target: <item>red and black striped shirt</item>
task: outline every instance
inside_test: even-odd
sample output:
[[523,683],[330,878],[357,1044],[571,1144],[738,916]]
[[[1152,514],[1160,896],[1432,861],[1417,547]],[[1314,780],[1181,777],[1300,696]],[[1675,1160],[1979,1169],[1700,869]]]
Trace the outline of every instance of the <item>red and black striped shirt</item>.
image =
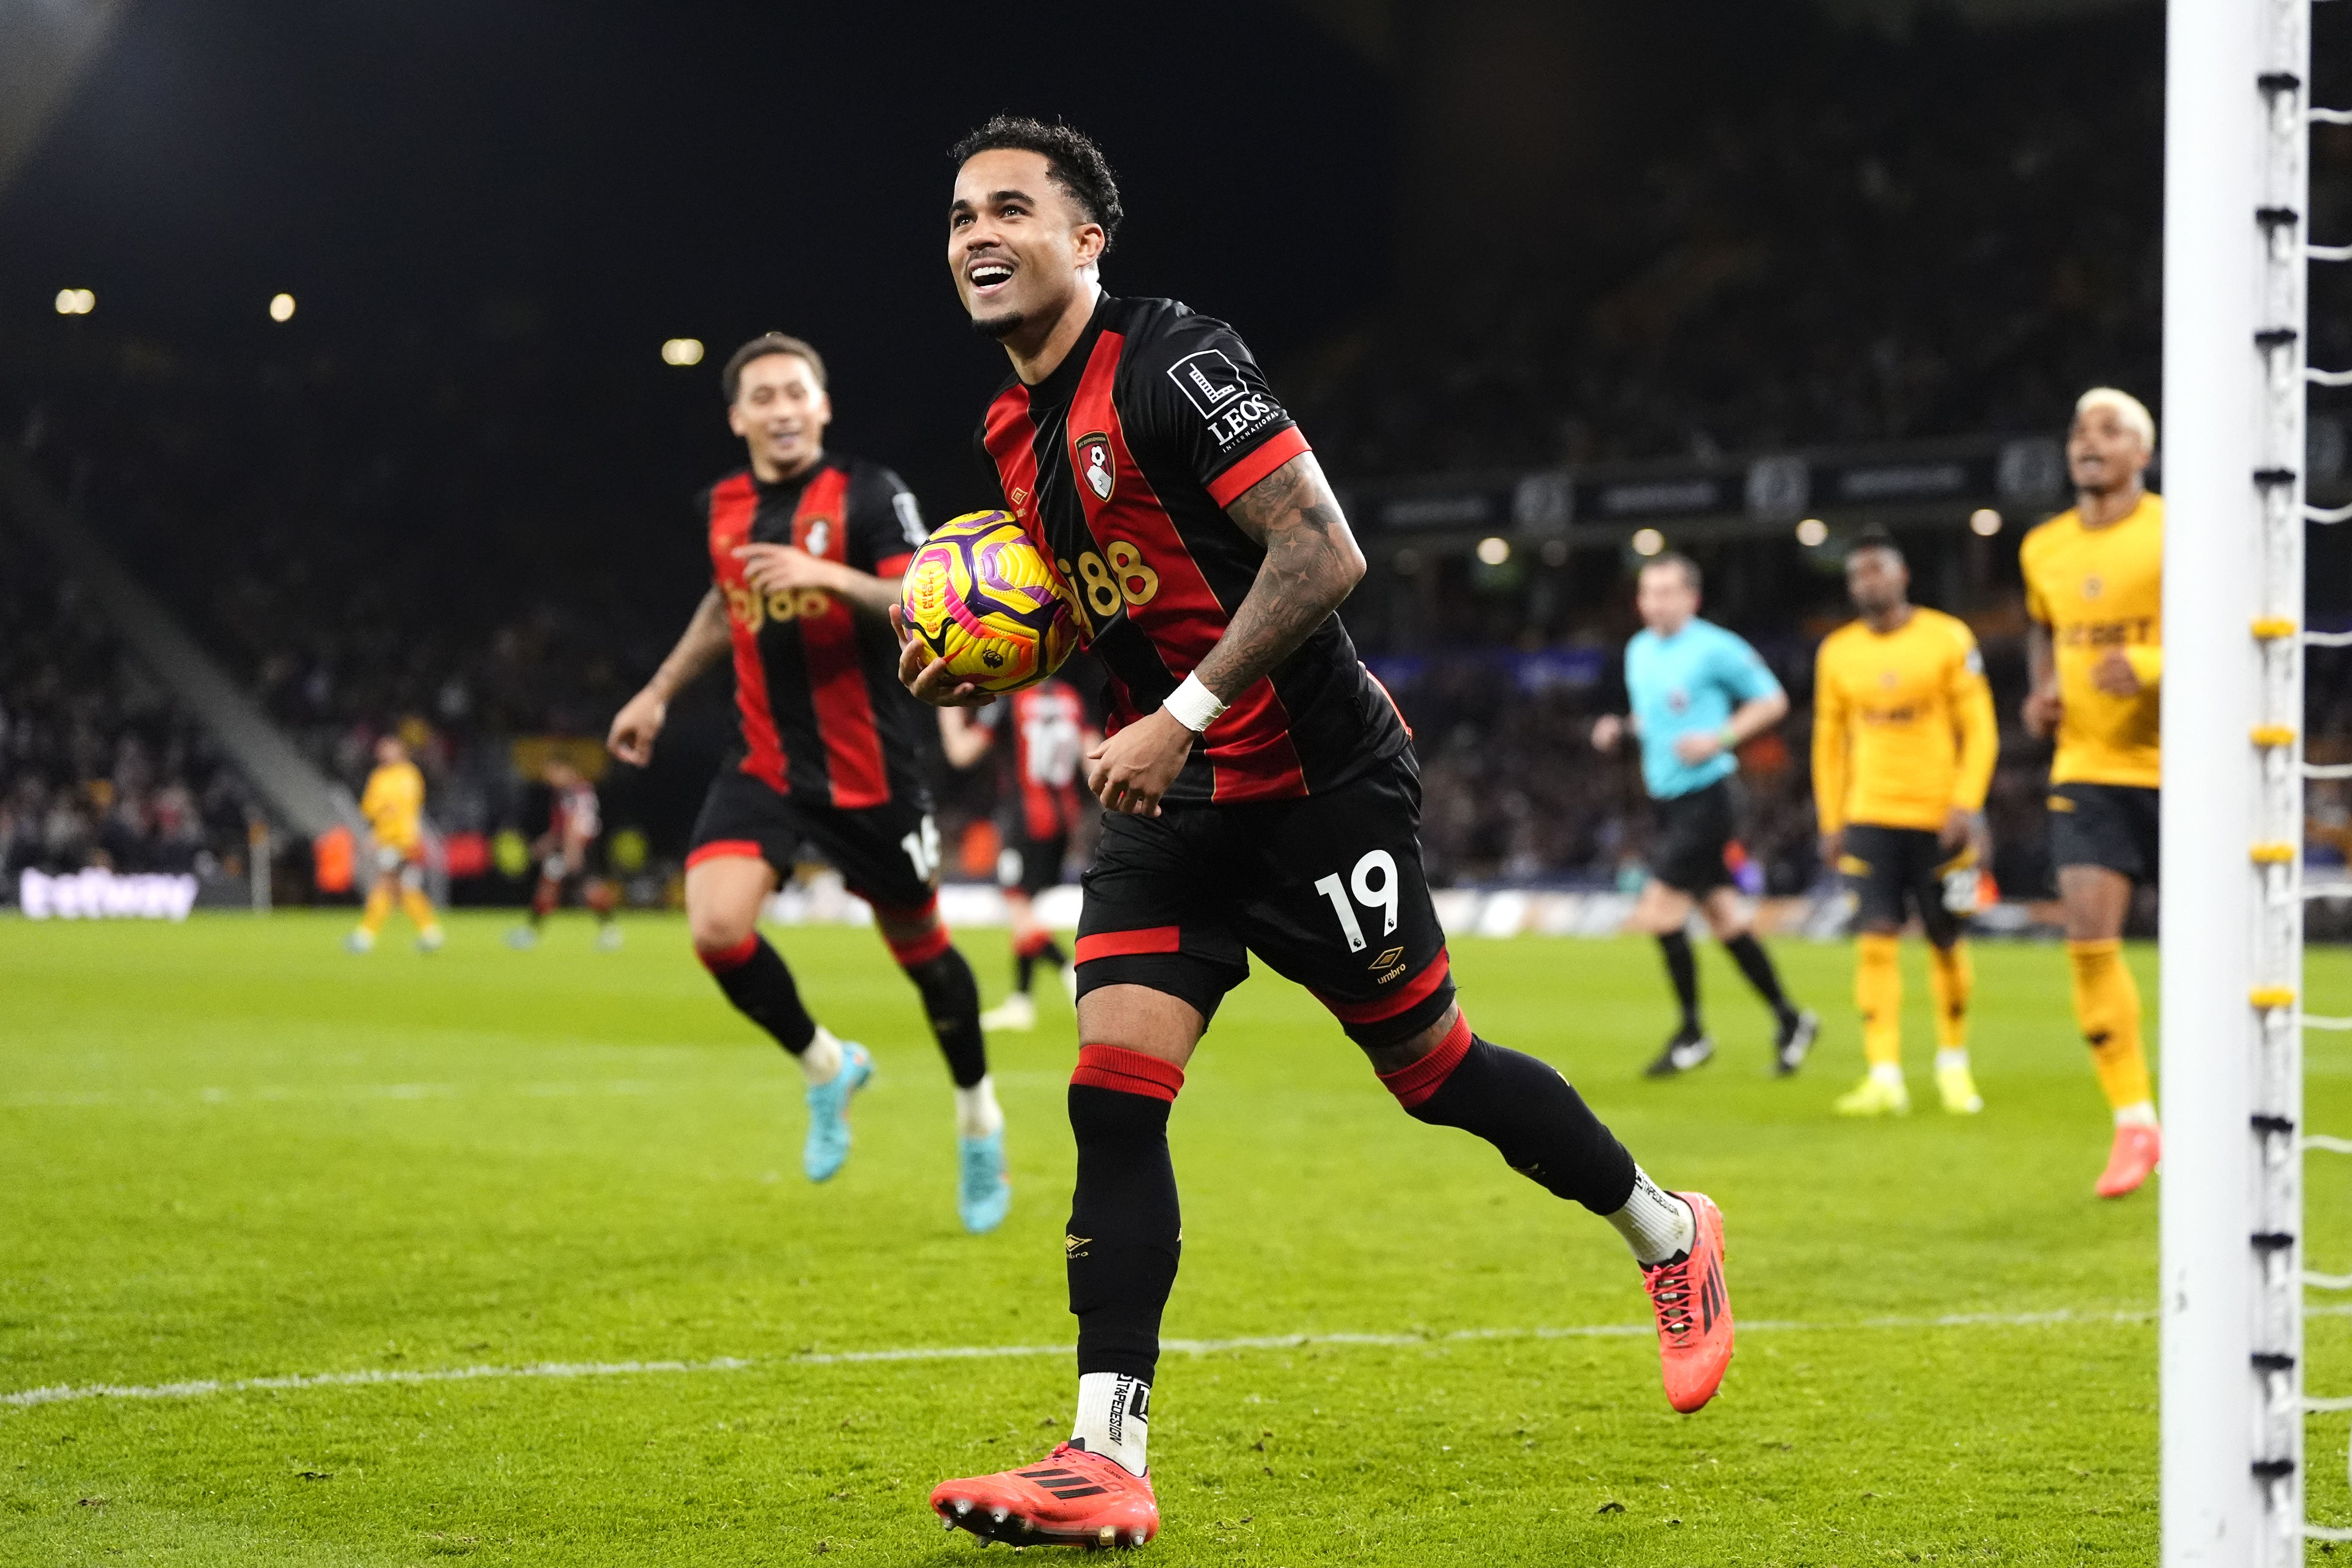
[[895,799],[928,801],[917,758],[929,713],[897,679],[897,646],[887,624],[818,589],[760,594],[744,581],[744,564],[732,552],[746,542],[787,543],[880,577],[898,575],[926,534],[913,496],[889,468],[829,452],[793,480],[770,485],[741,470],[718,482],[702,497],[715,584],[727,607],[741,744],[735,766],[782,793],[843,809],[870,808]]
[[[1081,612],[1082,637],[1111,675],[1111,731],[1156,709],[1219,640],[1255,580],[1265,552],[1223,510],[1245,490],[1309,447],[1233,329],[1172,300],[1104,297],[1069,356],[1035,387],[1011,379],[990,405],[979,437],[1010,506],[1062,573]],[[1392,702],[1365,669],[1336,614],[1269,674],[1241,693],[1194,748],[1168,800],[1233,802],[1294,798],[1342,784],[1405,748],[1408,737]]]
[[1040,841],[1062,837],[1076,828],[1081,806],[1077,780],[1086,728],[1085,707],[1076,690],[1060,679],[1048,679],[978,710],[974,721],[990,731],[1004,733],[1007,743],[1000,748],[1008,760],[1003,794],[1006,834]]

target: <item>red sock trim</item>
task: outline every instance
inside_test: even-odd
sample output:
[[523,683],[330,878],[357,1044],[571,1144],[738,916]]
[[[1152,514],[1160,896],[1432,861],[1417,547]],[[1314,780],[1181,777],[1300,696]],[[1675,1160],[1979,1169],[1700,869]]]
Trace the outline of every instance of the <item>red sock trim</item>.
[[952,945],[950,934],[943,925],[934,925],[928,933],[903,942],[886,936],[885,940],[898,963],[904,968],[911,968],[929,963],[946,953]]
[[1377,1075],[1405,1110],[1414,1110],[1433,1096],[1445,1082],[1465,1058],[1475,1037],[1465,1016],[1457,1013],[1456,1024],[1436,1047],[1418,1060],[1396,1071]]
[[732,972],[751,961],[758,950],[761,941],[757,933],[745,936],[740,942],[730,947],[716,949],[697,948],[697,956],[708,970],[716,974]]
[[1145,1096],[1172,1103],[1181,1087],[1184,1076],[1181,1068],[1160,1058],[1120,1047],[1099,1045],[1083,1045],[1071,1083]]
[[1054,938],[1051,931],[1040,930],[1017,938],[1013,946],[1016,956],[1024,958],[1035,958],[1053,943]]

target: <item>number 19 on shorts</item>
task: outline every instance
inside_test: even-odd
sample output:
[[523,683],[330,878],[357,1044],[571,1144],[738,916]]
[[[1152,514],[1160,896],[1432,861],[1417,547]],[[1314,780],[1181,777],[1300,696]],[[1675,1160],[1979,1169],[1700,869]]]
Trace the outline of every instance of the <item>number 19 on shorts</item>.
[[1369,944],[1355,907],[1360,904],[1367,912],[1377,910],[1383,914],[1382,936],[1393,934],[1399,923],[1399,874],[1394,857],[1384,848],[1368,851],[1356,863],[1345,882],[1336,871],[1315,881],[1313,889],[1329,901],[1351,952],[1361,951]]

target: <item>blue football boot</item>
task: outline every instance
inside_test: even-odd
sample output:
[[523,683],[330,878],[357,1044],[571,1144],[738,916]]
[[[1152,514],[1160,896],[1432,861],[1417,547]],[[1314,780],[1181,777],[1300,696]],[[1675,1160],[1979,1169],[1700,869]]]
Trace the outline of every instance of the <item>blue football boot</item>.
[[960,1136],[958,1212],[966,1229],[974,1234],[986,1234],[1002,1224],[1008,1211],[1012,1189],[1006,1173],[1002,1130],[982,1137]]
[[845,1162],[853,1141],[846,1116],[850,1097],[868,1082],[874,1068],[867,1048],[854,1042],[842,1042],[842,1066],[831,1080],[806,1088],[809,1125],[803,1153],[803,1172],[812,1182],[823,1182],[836,1174]]

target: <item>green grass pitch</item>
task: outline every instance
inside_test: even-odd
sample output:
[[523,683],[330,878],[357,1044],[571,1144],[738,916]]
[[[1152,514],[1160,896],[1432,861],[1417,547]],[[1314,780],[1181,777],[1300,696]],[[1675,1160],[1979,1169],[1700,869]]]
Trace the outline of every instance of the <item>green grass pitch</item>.
[[[347,1374],[320,1384],[0,1404],[0,1563],[225,1564],[965,1563],[980,1549],[926,1511],[935,1479],[1036,1458],[1066,1432],[1074,1384],[1067,1352],[826,1361],[835,1352],[1067,1345],[1060,1255],[1073,1156],[1061,1099],[1076,1043],[1057,994],[1035,1033],[993,1041],[1018,1193],[1003,1231],[972,1239],[954,1224],[949,1088],[907,986],[870,932],[780,932],[818,1015],[877,1056],[849,1168],[823,1188],[798,1175],[799,1075],[722,1005],[670,920],[633,921],[623,952],[593,952],[585,922],[559,921],[541,951],[508,952],[497,918],[457,918],[437,958],[412,954],[397,924],[370,958],[339,952],[340,919],[299,915],[157,925],[0,922],[0,1391]],[[2106,1116],[2067,1015],[2063,955],[2053,947],[1981,945],[1977,1054],[1987,1113],[1963,1120],[1933,1110],[1921,961],[1906,954],[1916,1113],[1905,1122],[1847,1123],[1828,1104],[1861,1070],[1845,948],[1780,944],[1791,985],[1828,1023],[1812,1066],[1790,1082],[1768,1076],[1765,1016],[1711,948],[1704,975],[1722,1057],[1685,1081],[1642,1079],[1665,1024],[1659,964],[1643,942],[1457,942],[1465,1003],[1481,1032],[1559,1063],[1651,1170],[1723,1203],[1742,1341],[1722,1395],[1694,1418],[1664,1405],[1636,1272],[1613,1232],[1509,1173],[1483,1143],[1404,1119],[1312,1000],[1263,973],[1227,1002],[1174,1113],[1188,1244],[1167,1332],[1204,1345],[1167,1354],[1155,1397],[1154,1472],[1167,1523],[1155,1559],[1235,1564],[2147,1563],[2156,1547],[2155,1195],[2095,1202]],[[2352,1168],[2314,1163],[2314,1268],[2351,1268]],[[2315,1128],[2352,1131],[2352,1048],[2315,1037],[2308,1107]],[[2341,1416],[2311,1424],[2316,1513],[2347,1516]],[[2313,1321],[2314,1392],[2352,1393],[2345,1319]],[[2313,954],[2314,1008],[2352,1013],[2352,960]],[[992,999],[1006,970],[1001,932],[964,939]],[[2154,952],[2133,954],[2152,1005]]]

